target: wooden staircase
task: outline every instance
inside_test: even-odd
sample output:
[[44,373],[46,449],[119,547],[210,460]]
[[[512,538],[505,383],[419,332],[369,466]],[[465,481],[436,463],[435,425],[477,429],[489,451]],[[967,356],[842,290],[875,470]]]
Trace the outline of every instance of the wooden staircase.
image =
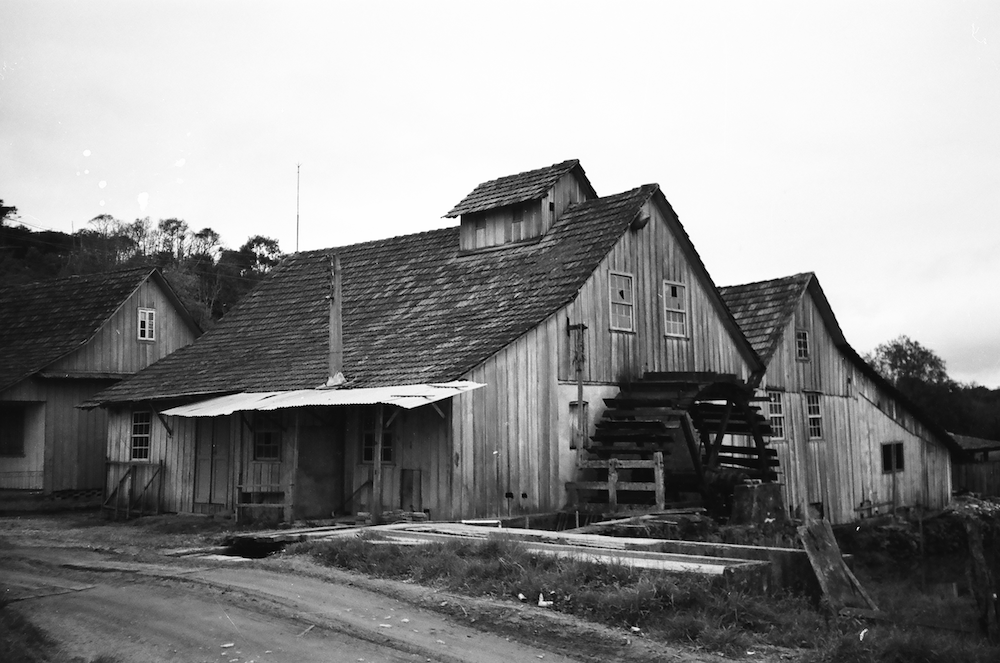
[[[711,485],[721,482],[734,485],[745,479],[769,482],[777,479],[777,453],[765,445],[764,436],[770,435],[769,422],[754,404],[753,389],[732,375],[712,373],[646,373],[641,379],[622,385],[618,395],[605,400],[606,409],[578,463],[578,480],[566,484],[577,503],[606,504],[615,509],[624,504],[664,507],[667,494],[698,492],[704,495]],[[725,442],[725,435],[746,435],[754,442],[748,447]]]

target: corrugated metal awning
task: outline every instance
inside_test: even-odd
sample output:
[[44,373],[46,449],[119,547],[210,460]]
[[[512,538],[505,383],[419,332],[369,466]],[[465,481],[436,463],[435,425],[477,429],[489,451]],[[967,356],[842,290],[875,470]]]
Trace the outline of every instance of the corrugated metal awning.
[[172,408],[161,412],[165,415],[187,417],[210,417],[228,415],[238,411],[263,411],[310,406],[338,406],[384,404],[393,405],[408,409],[419,407],[485,386],[479,383],[468,381],[455,381],[446,383],[424,384],[352,389],[312,389],[275,392],[260,392],[232,394]]

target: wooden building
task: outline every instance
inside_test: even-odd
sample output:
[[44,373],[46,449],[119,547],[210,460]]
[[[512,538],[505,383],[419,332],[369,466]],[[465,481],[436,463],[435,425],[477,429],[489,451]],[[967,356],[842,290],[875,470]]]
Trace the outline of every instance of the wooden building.
[[[576,160],[481,183],[446,216],[461,219],[457,227],[289,256],[245,300],[196,343],[97,396],[92,402],[109,409],[109,456],[123,463],[162,463],[161,486],[133,476],[148,492],[135,498],[140,508],[155,495],[167,511],[228,512],[254,517],[309,518],[381,509],[425,511],[435,520],[550,511],[567,504],[567,485],[577,478],[578,454],[619,387],[658,372],[723,373],[742,385],[765,368],[733,318],[669,203],[655,184],[599,198]],[[109,477],[109,491],[122,484],[122,474]]]
[[51,492],[102,489],[104,485],[107,419],[104,411],[83,411],[75,407],[91,396],[195,340],[200,330],[157,269],[139,268],[94,275],[70,277],[23,285],[0,287],[0,488]]
[[798,516],[810,509],[838,524],[904,507],[941,508],[949,502],[951,491],[951,455],[959,450],[952,437],[928,418],[870,366],[848,344],[814,273],[805,273],[785,278],[721,288],[722,296],[767,367],[758,388],[766,395],[771,430],[770,445],[778,451],[787,506]]

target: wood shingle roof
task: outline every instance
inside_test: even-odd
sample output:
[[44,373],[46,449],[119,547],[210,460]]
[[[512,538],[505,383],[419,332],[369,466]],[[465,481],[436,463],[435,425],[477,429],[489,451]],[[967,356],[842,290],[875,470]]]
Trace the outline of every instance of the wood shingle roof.
[[770,361],[795,309],[814,275],[809,272],[782,278],[719,288],[720,294],[747,338],[757,353],[766,364]]
[[478,212],[542,198],[561,177],[572,170],[577,169],[582,180],[590,190],[592,197],[597,197],[585,175],[578,159],[573,159],[543,168],[503,177],[480,184],[444,216],[450,218],[469,213]]
[[96,402],[144,401],[210,394],[310,389],[327,382],[329,255],[340,254],[343,291],[344,374],[352,388],[449,381],[457,379],[571,301],[658,187],[654,184],[572,206],[537,243],[461,255],[457,227],[331,249],[298,253],[288,257],[215,327],[197,341],[98,395]]
[[10,387],[87,343],[124,302],[154,271],[147,266],[101,274],[74,276],[20,285],[0,286],[0,390]]

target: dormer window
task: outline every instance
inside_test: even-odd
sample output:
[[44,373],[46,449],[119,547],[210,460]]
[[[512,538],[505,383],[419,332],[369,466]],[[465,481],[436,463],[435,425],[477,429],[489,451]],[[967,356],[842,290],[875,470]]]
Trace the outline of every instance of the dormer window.
[[155,310],[150,308],[138,308],[138,339],[144,341],[155,341],[156,335]]

